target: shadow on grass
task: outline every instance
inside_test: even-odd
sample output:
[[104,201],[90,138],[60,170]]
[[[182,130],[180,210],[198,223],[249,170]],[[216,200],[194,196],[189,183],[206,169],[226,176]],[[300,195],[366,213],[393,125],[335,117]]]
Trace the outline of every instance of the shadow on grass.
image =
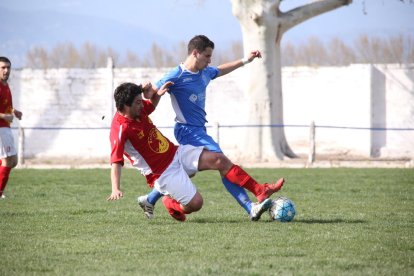
[[[349,224],[353,224],[366,223],[366,221],[362,220],[355,220],[333,219],[294,219],[291,223],[315,224],[342,224],[340,223]],[[239,219],[216,219],[196,218],[188,221],[188,222],[193,223],[205,224],[212,223],[229,223],[240,224],[242,221]],[[275,221],[273,221],[266,219],[264,219],[253,223],[275,223]],[[246,222],[250,222],[251,223],[248,219]]]
[[[279,222],[270,220],[267,218],[262,218],[261,220],[253,222],[246,218],[246,220],[242,220],[238,218],[231,219],[227,218],[216,218],[210,217],[206,218],[194,217],[193,218],[189,217],[184,223],[205,224],[216,224],[216,223],[220,224],[224,223],[229,224],[252,223],[271,223],[294,224],[343,224],[355,224],[368,223],[364,220],[340,219],[342,218],[325,219],[321,218],[315,219],[309,218],[311,219],[295,219],[290,222]],[[167,222],[164,220],[158,220],[160,221],[155,220],[151,221],[152,224],[156,224],[165,225],[165,223],[172,224],[177,223],[183,223],[173,220],[175,219],[170,218],[171,220],[168,219]]]
[[239,219],[218,219],[214,218],[210,219],[202,218],[195,218],[190,220],[187,222],[196,223],[204,224],[211,223],[229,223],[240,224],[241,222],[241,220]]
[[366,221],[362,220],[353,220],[335,219],[300,219],[296,220],[296,218],[293,222],[297,223],[314,224],[332,224],[347,223],[351,223],[355,224],[360,223],[366,223]]

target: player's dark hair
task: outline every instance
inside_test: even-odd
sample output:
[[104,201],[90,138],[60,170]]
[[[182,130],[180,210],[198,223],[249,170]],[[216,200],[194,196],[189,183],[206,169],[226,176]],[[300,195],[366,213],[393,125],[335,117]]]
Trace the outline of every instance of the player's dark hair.
[[11,66],[11,62],[7,57],[1,56],[0,56],[0,62],[1,62],[9,63]]
[[190,55],[194,49],[198,51],[199,52],[203,52],[206,48],[210,47],[210,48],[214,49],[214,42],[211,41],[207,36],[201,35],[197,35],[190,40],[188,44],[188,55]]
[[114,93],[114,97],[116,105],[117,110],[119,111],[123,111],[125,105],[130,107],[132,105],[133,101],[137,95],[141,94],[143,91],[142,85],[138,85],[133,83],[123,83],[116,88]]

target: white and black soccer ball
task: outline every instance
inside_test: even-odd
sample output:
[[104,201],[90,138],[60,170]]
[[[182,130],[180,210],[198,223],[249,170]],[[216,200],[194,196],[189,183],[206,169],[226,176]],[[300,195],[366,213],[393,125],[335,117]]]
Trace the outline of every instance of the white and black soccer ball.
[[272,200],[272,204],[270,208],[269,209],[269,213],[271,220],[283,222],[288,222],[292,221],[296,214],[296,209],[294,204],[289,198],[280,196]]

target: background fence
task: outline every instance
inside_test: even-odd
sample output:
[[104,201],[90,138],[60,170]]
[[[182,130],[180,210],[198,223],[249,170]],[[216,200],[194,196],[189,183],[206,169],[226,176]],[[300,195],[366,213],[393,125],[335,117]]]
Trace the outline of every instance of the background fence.
[[[64,132],[72,133],[61,141],[73,141],[72,135],[76,135],[80,137],[79,133],[86,132],[86,136],[91,136],[91,133],[100,132],[100,142],[95,139],[87,139],[97,148],[92,151],[101,151],[102,155],[97,155],[91,156],[88,151],[90,151],[91,147],[90,143],[78,143],[78,150],[84,153],[80,156],[78,152],[73,155],[59,155],[47,157],[45,155],[42,159],[49,158],[52,163],[54,159],[63,158],[63,163],[65,157],[72,160],[81,159],[109,160],[108,152],[110,147],[109,140],[109,127],[86,128],[54,127],[43,127],[25,128],[12,128],[16,133],[18,144],[19,165],[25,165],[27,158],[31,159],[36,158],[29,152],[25,152],[26,144],[30,144],[30,141],[26,141],[25,132],[29,131],[46,132],[58,132],[64,136]],[[313,122],[309,125],[222,125],[216,123],[207,127],[209,133],[220,145],[220,133],[226,129],[236,129],[263,128],[286,128],[284,129],[297,128],[306,129],[309,134],[309,139],[307,145],[307,157],[303,151],[301,151],[302,158],[305,157],[308,165],[312,165],[316,160],[318,149],[318,136],[317,138],[318,129],[338,130],[368,131],[366,132],[400,132],[413,134],[414,128],[369,128],[357,127],[339,126],[317,125]],[[162,133],[171,132],[174,126],[166,127],[159,127]],[[400,159],[409,161],[410,157],[401,157]],[[171,139],[177,144],[174,138],[168,137]],[[223,151],[227,152],[226,148],[222,147]],[[42,156],[36,156],[41,159]],[[105,147],[101,148],[102,144]]]
[[[247,73],[243,68],[211,82],[207,92],[206,108],[210,134],[218,139],[225,153],[233,160],[245,163],[241,155],[250,141],[245,141],[246,133],[257,128],[269,128],[284,127],[286,139],[294,152],[302,157],[313,159],[311,148],[315,148],[316,156],[335,156],[339,158],[383,158],[414,159],[414,65],[352,65],[344,67],[298,67],[284,68],[282,73],[284,122],[280,125],[248,125],[248,100],[246,88]],[[17,140],[21,140],[21,159],[32,160],[67,159],[78,160],[99,159],[107,162],[110,154],[109,141],[109,128],[114,110],[112,95],[114,87],[125,81],[138,82],[148,80],[155,81],[170,69],[138,68],[115,68],[111,65],[106,68],[90,69],[61,69],[39,70],[24,69],[12,71],[9,83],[14,97],[14,106],[23,112],[23,119],[13,125]],[[167,137],[175,141],[172,127],[174,115],[168,96],[164,96],[151,118]],[[314,121],[314,139],[310,138],[312,132],[309,128]],[[21,138],[18,137],[18,128],[22,129]]]

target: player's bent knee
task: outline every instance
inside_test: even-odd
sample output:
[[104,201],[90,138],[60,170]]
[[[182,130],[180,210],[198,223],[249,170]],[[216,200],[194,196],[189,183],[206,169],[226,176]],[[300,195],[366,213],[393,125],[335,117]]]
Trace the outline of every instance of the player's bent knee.
[[222,153],[221,153],[217,155],[217,161],[216,159],[217,168],[220,170],[227,170],[234,164]]
[[11,168],[15,168],[16,167],[18,163],[18,159],[17,155],[12,155],[14,156],[10,156],[6,158],[4,163],[3,165]]

